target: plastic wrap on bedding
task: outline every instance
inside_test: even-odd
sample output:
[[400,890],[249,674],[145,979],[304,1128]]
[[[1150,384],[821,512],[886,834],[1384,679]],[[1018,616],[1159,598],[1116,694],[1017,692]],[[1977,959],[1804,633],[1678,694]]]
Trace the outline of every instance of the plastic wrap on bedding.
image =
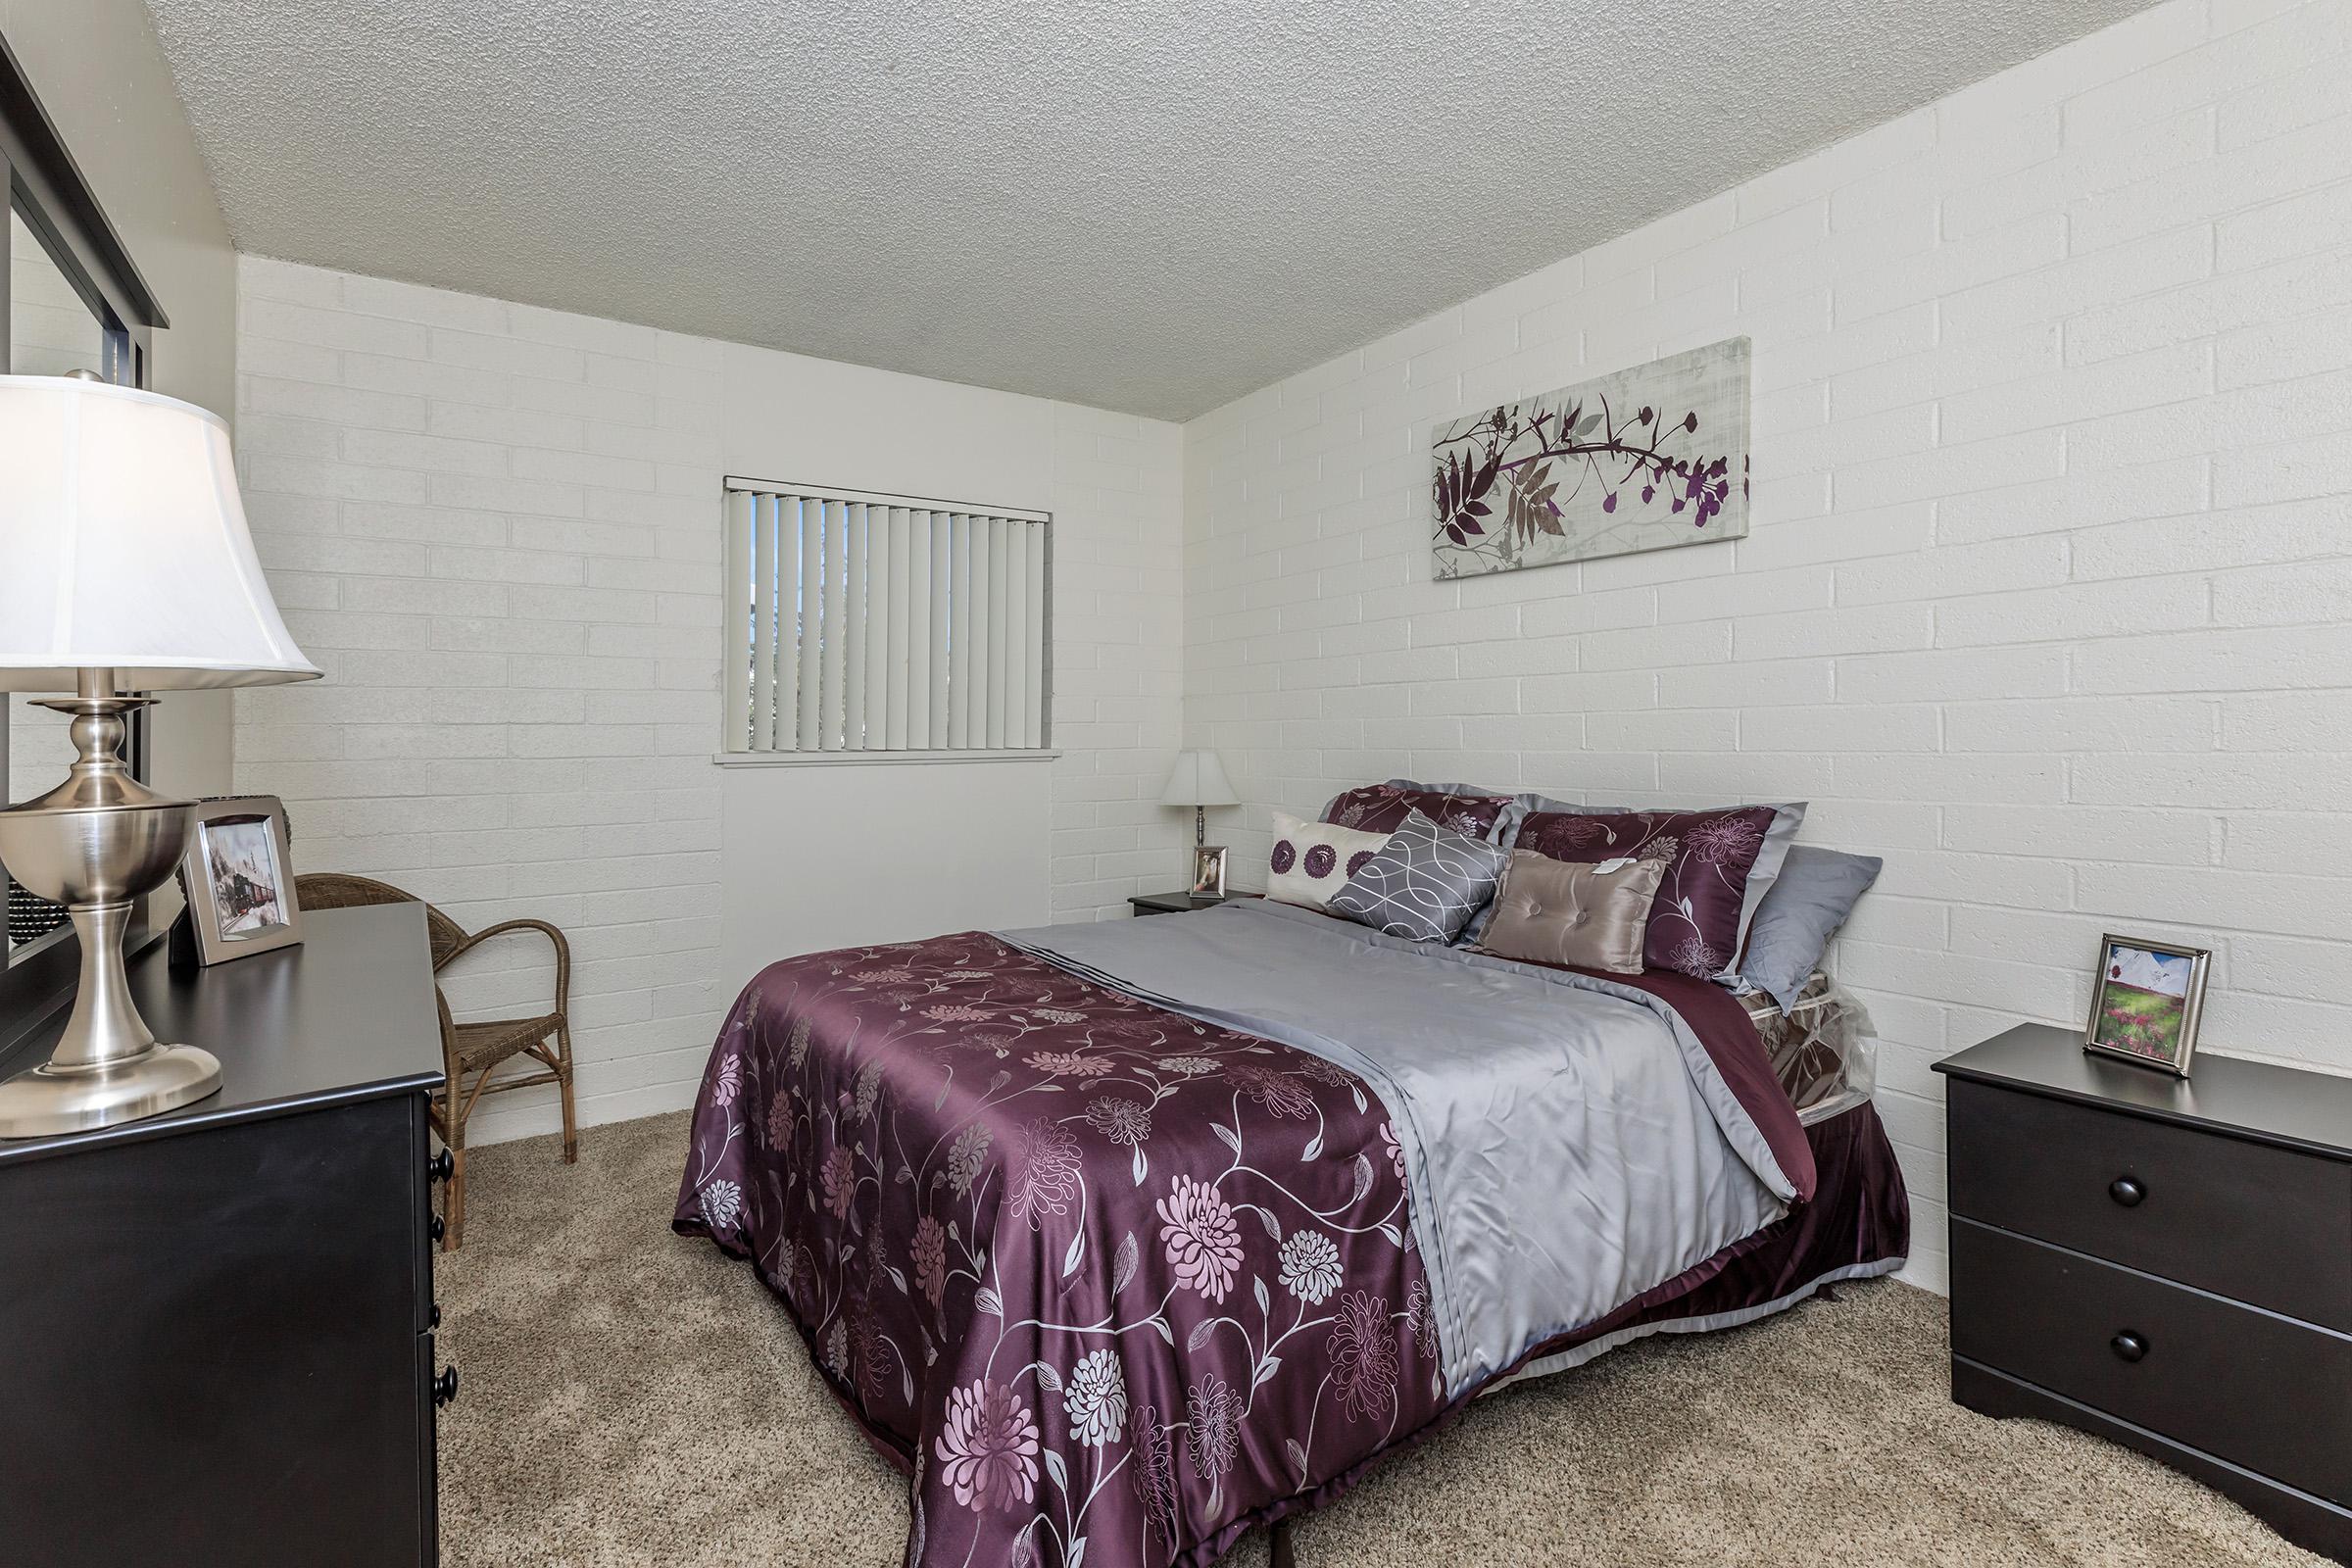
[[1789,1014],[1784,1016],[1772,997],[1759,993],[1741,999],[1760,1035],[1779,1079],[1806,1125],[1818,1122],[1870,1099],[1875,1087],[1875,1050],[1870,1017],[1860,1001],[1818,970],[1808,979]]

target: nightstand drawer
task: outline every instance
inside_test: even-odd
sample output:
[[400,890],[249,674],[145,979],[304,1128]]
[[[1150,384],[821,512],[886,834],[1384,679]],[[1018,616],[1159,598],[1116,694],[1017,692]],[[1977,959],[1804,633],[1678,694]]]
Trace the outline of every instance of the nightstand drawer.
[[2073,1102],[1958,1079],[1948,1085],[1950,1206],[1953,1214],[2031,1236],[2328,1327],[2352,1329],[2352,1164]]
[[2352,1340],[1963,1220],[1951,1224],[1952,1351],[1968,1358],[2322,1496],[2352,1499]]

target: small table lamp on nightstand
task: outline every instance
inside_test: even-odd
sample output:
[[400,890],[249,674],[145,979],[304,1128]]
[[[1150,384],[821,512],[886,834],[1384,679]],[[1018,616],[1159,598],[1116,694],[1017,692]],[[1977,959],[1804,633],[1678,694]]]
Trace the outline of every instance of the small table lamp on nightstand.
[[[1183,750],[1177,756],[1163,790],[1162,804],[1193,807],[1196,811],[1196,842],[1193,873],[1188,880],[1194,894],[1224,894],[1223,847],[1205,846],[1205,807],[1241,804],[1231,786],[1219,755],[1212,749]],[[1213,849],[1214,887],[1202,888],[1203,863],[1210,861]]]
[[140,1017],[125,983],[123,943],[133,904],[172,876],[190,829],[192,804],[159,794],[134,777],[119,753],[132,715],[152,699],[122,693],[275,683],[318,677],[282,623],[256,558],[236,485],[227,428],[217,416],[184,402],[85,377],[0,376],[0,690],[76,693],[39,704],[68,714],[78,757],[64,784],[0,812],[0,862],[30,892],[68,906],[80,946],[79,985],[70,1021],[47,1062],[0,1085],[0,1139],[95,1129],[187,1104],[220,1089],[220,1063],[203,1050],[158,1042]]

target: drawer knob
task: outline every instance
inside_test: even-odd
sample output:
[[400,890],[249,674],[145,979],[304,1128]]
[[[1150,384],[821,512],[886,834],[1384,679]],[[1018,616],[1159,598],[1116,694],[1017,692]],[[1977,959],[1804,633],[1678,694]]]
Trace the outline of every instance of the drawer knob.
[[442,1216],[436,1213],[428,1217],[428,1239],[438,1245],[443,1239],[446,1232],[446,1224]]
[[2132,1176],[2120,1176],[2111,1183],[2108,1190],[2111,1198],[2118,1204],[2127,1207],[2137,1206],[2146,1197],[2146,1188],[2141,1182]]
[[428,1181],[447,1182],[454,1176],[455,1164],[452,1152],[445,1149],[427,1162]]
[[446,1368],[431,1384],[433,1401],[436,1407],[449,1405],[457,1396],[459,1386],[459,1371],[453,1366]]
[[438,1330],[443,1317],[437,1301],[430,1304],[428,1315],[427,1327],[431,1330]]
[[2139,1334],[2127,1330],[2117,1334],[2110,1342],[2111,1348],[2118,1357],[2128,1363],[2136,1363],[2146,1355],[2148,1348],[2147,1341]]

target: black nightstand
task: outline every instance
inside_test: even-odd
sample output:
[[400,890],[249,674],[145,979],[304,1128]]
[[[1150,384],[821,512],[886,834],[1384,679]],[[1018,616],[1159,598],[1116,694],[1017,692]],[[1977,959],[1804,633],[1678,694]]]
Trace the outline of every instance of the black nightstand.
[[2301,1545],[2352,1563],[2352,1080],[2205,1054],[2188,1081],[2085,1054],[2075,1032],[2026,1024],[1936,1064],[1946,1076],[1953,1399],[1989,1416],[2033,1416],[2092,1432],[2155,1457],[2229,1494]]
[[1213,906],[1237,895],[1196,897],[1186,892],[1174,892],[1131,897],[1129,901],[1136,916],[1182,912]]

